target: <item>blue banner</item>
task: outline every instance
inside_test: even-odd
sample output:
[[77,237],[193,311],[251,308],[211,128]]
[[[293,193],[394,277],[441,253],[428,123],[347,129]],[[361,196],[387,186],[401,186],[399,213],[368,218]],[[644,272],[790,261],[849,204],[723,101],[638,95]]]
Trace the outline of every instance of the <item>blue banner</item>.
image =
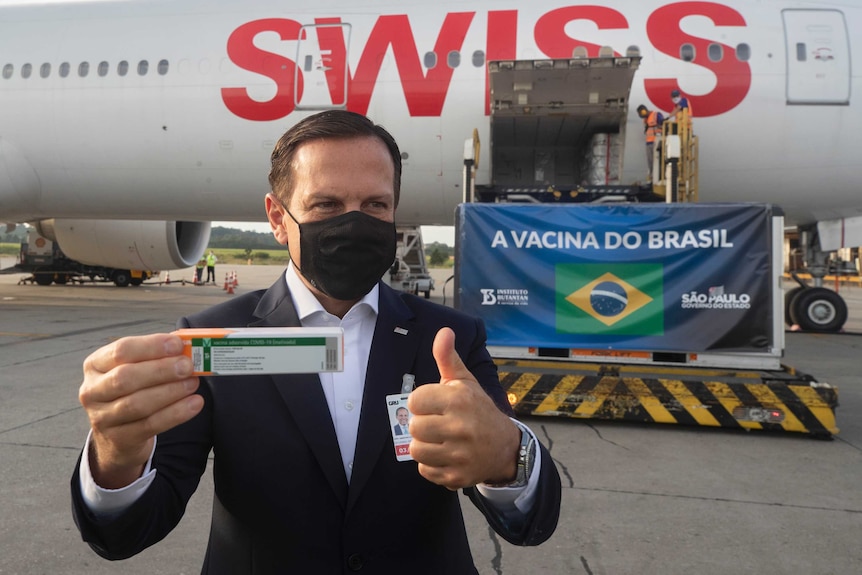
[[488,344],[495,346],[694,352],[705,351],[764,352],[772,340],[771,267],[772,207],[760,204],[655,204],[580,205],[461,204],[456,211],[456,304],[459,309],[484,318],[488,332]]

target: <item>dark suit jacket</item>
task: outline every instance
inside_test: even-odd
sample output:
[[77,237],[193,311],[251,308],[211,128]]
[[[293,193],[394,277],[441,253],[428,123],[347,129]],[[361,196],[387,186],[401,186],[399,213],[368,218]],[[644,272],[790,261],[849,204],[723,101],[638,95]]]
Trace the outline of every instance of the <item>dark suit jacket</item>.
[[393,430],[395,435],[409,435],[409,433],[403,432],[400,425],[398,424],[397,424],[393,426]]
[[[438,328],[451,326],[456,334],[456,350],[502,411],[512,413],[484,345],[485,333],[482,321],[381,285],[379,312],[369,359],[352,478],[348,486],[330,414],[316,374],[201,378],[200,394],[206,399],[203,411],[192,420],[159,436],[153,462],[157,477],[144,495],[129,509],[109,520],[96,519],[81,502],[77,467],[71,481],[74,517],[83,537],[99,555],[112,559],[124,559],[159,541],[178,523],[213,450],[215,492],[210,536],[202,573],[273,573],[328,574],[362,569],[363,573],[388,574],[402,572],[444,574],[475,573],[456,493],[427,481],[418,472],[416,462],[396,462],[384,396],[401,392],[402,374],[414,373],[417,384],[440,381],[430,347]],[[179,321],[181,327],[299,326],[300,322],[282,276],[270,289],[249,293]],[[552,459],[544,448],[537,502],[530,516],[507,521],[498,515],[473,488],[465,490],[502,538],[519,545],[537,545],[549,537],[557,525],[561,482]],[[394,534],[387,526],[406,523],[406,528]]]

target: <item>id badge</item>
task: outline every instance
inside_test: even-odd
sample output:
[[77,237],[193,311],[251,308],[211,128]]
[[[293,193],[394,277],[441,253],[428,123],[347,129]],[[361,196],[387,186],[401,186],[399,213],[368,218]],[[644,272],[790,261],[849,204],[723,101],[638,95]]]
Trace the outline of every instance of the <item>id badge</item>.
[[409,393],[400,393],[386,396],[387,405],[390,422],[390,432],[392,436],[397,461],[412,461],[413,457],[410,454],[409,446],[412,439],[409,430],[409,424],[412,416],[407,407],[407,401],[409,397]]

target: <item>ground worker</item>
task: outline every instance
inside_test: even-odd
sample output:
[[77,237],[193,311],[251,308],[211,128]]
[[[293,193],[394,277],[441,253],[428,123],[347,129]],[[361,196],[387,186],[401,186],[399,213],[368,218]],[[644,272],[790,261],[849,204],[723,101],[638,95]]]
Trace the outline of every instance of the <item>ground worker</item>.
[[203,271],[206,266],[206,261],[203,257],[196,263],[195,274],[195,284],[198,285],[202,283],[203,275]]
[[681,95],[680,90],[673,90],[671,93],[671,99],[674,105],[674,107],[667,119],[667,121],[678,122],[683,118],[683,111],[685,111],[685,117],[688,127],[691,128],[691,121],[692,111],[690,103],[686,97]]
[[661,132],[661,126],[663,121],[663,117],[661,113],[654,110],[650,110],[644,105],[640,105],[637,109],[638,115],[643,119],[646,147],[646,155],[648,168],[649,182],[653,180],[653,171],[654,155],[656,138]]
[[207,275],[206,283],[208,283],[212,277],[212,283],[216,283],[214,267],[218,259],[215,255],[211,249],[206,257]]

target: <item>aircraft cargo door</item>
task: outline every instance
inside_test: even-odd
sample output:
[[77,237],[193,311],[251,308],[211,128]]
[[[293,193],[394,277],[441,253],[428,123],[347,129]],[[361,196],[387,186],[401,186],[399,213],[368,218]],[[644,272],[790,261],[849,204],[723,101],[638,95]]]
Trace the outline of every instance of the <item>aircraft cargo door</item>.
[[787,49],[787,104],[848,105],[850,96],[850,56],[848,35],[843,13],[836,10],[793,10],[782,11]]
[[348,91],[348,56],[351,28],[349,23],[336,22],[302,26],[297,47],[294,87],[294,102],[297,110],[310,110],[345,109],[347,105]]
[[[619,176],[622,166],[622,147],[632,81],[640,62],[640,56],[624,57],[608,57],[543,60],[489,61],[491,100],[491,166],[493,187],[498,190],[573,190],[584,184],[610,183]],[[598,147],[604,152],[601,169],[597,168],[597,157],[594,152]],[[614,143],[613,153],[607,153],[609,141]],[[600,181],[592,181],[594,174]]]

